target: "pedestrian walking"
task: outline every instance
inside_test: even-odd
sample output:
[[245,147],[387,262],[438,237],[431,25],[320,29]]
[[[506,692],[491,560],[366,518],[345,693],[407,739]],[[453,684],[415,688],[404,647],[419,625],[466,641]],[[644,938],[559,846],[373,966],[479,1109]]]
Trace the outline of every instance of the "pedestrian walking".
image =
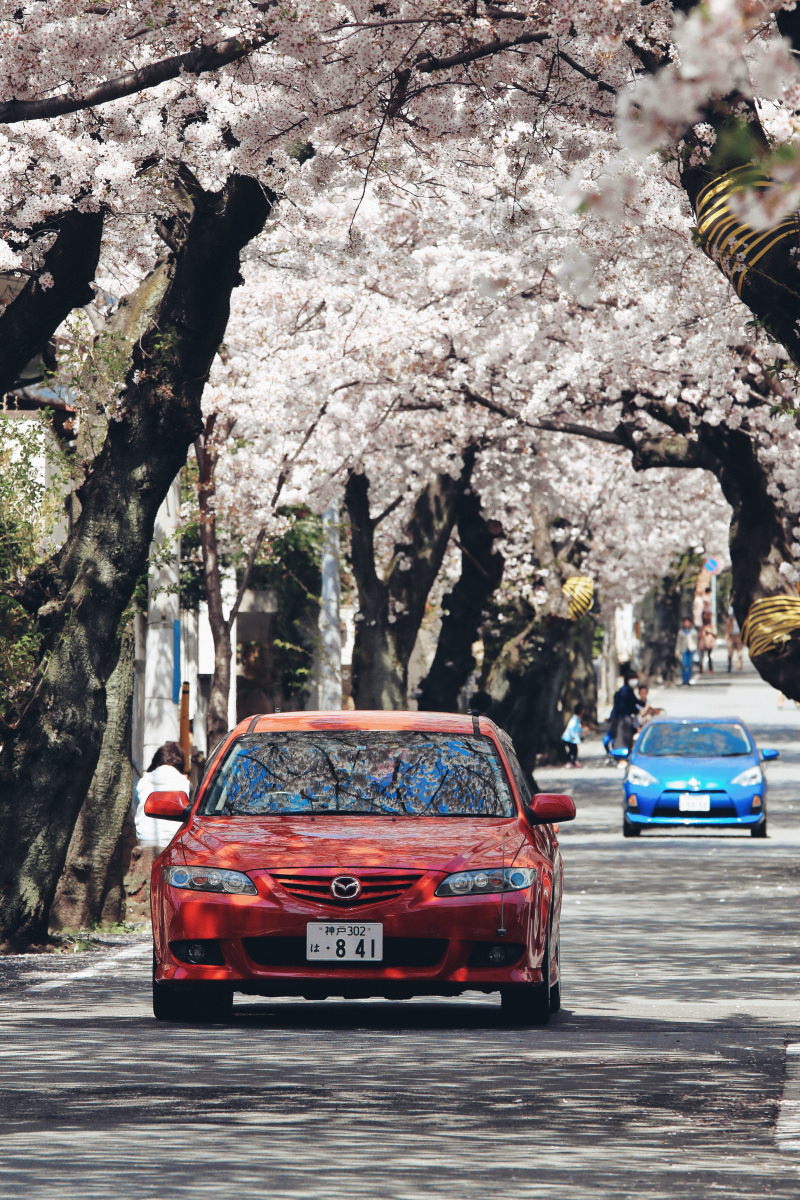
[[583,704],[576,704],[561,738],[567,755],[567,767],[576,768],[582,766],[578,761],[578,753],[583,734],[583,728],[581,718],[585,710]]
[[681,680],[683,686],[693,685],[693,669],[694,655],[698,647],[697,637],[691,617],[687,615],[683,619],[676,639],[675,654],[681,665]]
[[167,846],[176,832],[176,826],[173,822],[150,817],[143,811],[146,800],[153,791],[183,791],[189,797],[191,788],[190,781],[185,771],[184,751],[178,742],[167,742],[156,751],[148,768],[136,785],[137,808],[135,814],[135,827],[139,845],[153,847],[160,850]]
[[710,613],[704,614],[699,641],[699,647],[701,666],[701,674],[703,669],[703,656],[706,655],[706,668],[709,673],[713,673],[714,669],[712,655],[717,639],[717,631],[712,622],[712,618]]
[[743,644],[740,627],[737,620],[732,606],[730,606],[725,621],[725,633],[727,648],[727,672],[731,674],[734,656],[738,658],[738,670],[743,671]]

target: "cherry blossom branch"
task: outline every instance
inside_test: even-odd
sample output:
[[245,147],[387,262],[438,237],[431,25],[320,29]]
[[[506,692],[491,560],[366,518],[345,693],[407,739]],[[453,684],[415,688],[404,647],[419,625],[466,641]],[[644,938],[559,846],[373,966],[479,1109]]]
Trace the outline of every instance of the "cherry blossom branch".
[[0,105],[0,124],[11,124],[60,116],[104,104],[155,87],[184,73],[197,75],[213,71],[245,57],[273,40],[274,34],[265,33],[246,39],[236,37],[227,39],[210,46],[202,46],[107,80],[79,96],[65,94],[33,100],[12,100]]
[[481,46],[438,59],[431,55],[422,57],[415,65],[418,72],[427,73],[448,69],[455,66],[465,65],[485,57],[493,56],[515,47],[527,44],[540,44],[552,36],[548,31],[525,33],[510,39],[496,39]]

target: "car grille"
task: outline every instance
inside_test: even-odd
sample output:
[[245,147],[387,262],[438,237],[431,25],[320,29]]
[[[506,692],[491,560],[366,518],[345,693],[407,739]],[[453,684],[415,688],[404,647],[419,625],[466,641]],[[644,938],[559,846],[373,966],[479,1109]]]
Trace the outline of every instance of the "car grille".
[[426,968],[435,966],[444,955],[448,944],[446,939],[403,938],[389,937],[384,939],[383,958],[380,962],[351,962],[341,963],[337,961],[309,963],[306,958],[306,939],[301,937],[290,937],[275,936],[243,939],[244,950],[253,962],[263,966],[284,967],[302,967],[327,971],[338,966],[348,969],[363,967],[377,969],[392,967]]
[[[325,874],[301,874],[290,872],[270,872],[271,877],[285,890],[298,898],[330,907],[350,909],[397,899],[423,876],[421,872],[362,873],[355,869],[351,872],[338,871]],[[331,895],[331,880],[342,874],[354,875],[361,884],[361,892],[356,898],[342,899]]]
[[704,816],[708,818],[719,818],[734,817],[738,815],[735,807],[724,790],[708,790],[698,793],[711,799],[711,810],[693,812],[688,810],[681,811],[679,807],[679,797],[687,793],[683,791],[664,791],[657,802],[653,815],[660,816],[675,816],[683,818],[695,816]]

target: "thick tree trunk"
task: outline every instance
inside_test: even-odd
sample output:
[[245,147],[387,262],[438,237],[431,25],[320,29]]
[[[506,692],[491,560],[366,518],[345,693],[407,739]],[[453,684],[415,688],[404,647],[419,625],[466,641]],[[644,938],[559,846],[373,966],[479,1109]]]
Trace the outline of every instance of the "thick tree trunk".
[[475,666],[472,647],[478,635],[487,604],[501,582],[504,564],[502,554],[494,549],[494,543],[502,531],[495,522],[487,521],[482,512],[480,497],[472,491],[460,496],[457,513],[457,525],[461,554],[461,570],[458,582],[442,600],[443,617],[434,658],[429,671],[419,690],[419,709],[434,711],[457,711],[459,695]]
[[560,754],[561,738],[567,719],[576,703],[583,703],[589,718],[596,713],[597,696],[592,657],[594,621],[590,616],[574,622],[555,617],[537,618],[503,646],[490,668],[484,685],[495,703],[491,715],[512,737],[524,770],[532,776],[537,757],[557,758]]
[[384,579],[379,577],[376,565],[374,535],[377,522],[370,516],[368,479],[364,475],[351,473],[344,491],[351,529],[351,562],[357,585],[359,604],[353,659],[353,696],[358,709],[401,709],[407,706],[408,665],[424,614],[426,601],[437,577],[455,521],[458,501],[468,486],[477,453],[473,447],[465,452],[463,470],[457,479],[441,473],[421,490],[405,528],[403,540],[395,544],[391,563]]
[[262,227],[270,206],[261,186],[249,178],[232,177],[220,193],[206,193],[181,169],[180,211],[161,227],[172,253],[163,268],[163,297],[145,333],[136,343],[116,419],[110,422],[104,444],[80,490],[81,512],[62,550],[34,572],[18,593],[44,633],[42,665],[16,726],[6,732],[0,762],[0,822],[5,834],[0,864],[0,944],[21,944],[46,936],[48,914],[71,834],[97,763],[106,716],[105,684],[118,659],[120,618],[145,568],[156,512],[201,426],[200,403],[203,387],[226,326],[231,290],[239,281],[239,252]]
[[121,921],[125,915],[123,829],[132,803],[134,779],[130,756],[134,653],[133,622],[128,622],[122,637],[119,658],[106,689],[108,715],[97,767],[70,841],[65,867],[59,882],[51,912],[50,926],[54,929],[75,929]]

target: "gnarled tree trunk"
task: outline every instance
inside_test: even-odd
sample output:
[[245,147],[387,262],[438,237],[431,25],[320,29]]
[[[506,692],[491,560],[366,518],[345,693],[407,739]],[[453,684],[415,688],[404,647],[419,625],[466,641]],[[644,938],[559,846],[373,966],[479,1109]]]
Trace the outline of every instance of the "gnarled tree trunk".
[[51,913],[50,927],[55,929],[80,928],[121,921],[125,915],[124,879],[126,868],[123,851],[125,821],[132,804],[134,779],[130,756],[135,639],[132,621],[128,622],[122,636],[119,658],[106,687],[107,718],[97,766],[85,801],[80,811],[70,842],[64,870],[59,881]]
[[472,647],[478,635],[487,604],[501,582],[504,562],[502,554],[494,549],[495,541],[503,532],[497,523],[486,519],[482,512],[480,497],[470,490],[459,497],[457,508],[457,527],[461,556],[460,576],[453,588],[442,600],[443,617],[433,662],[419,689],[419,709],[433,711],[453,711],[457,709],[459,695],[475,666]]
[[75,822],[97,763],[106,718],[105,685],[118,659],[120,618],[145,568],[156,512],[201,426],[200,397],[227,323],[231,290],[240,282],[240,250],[262,228],[270,207],[268,198],[256,180],[233,176],[219,193],[205,193],[187,171],[179,169],[179,211],[161,228],[171,252],[161,267],[163,293],[144,334],[136,342],[117,413],[80,492],[81,511],[62,550],[31,574],[17,596],[35,615],[43,636],[43,662],[15,727],[5,732],[0,762],[0,822],[5,836],[0,864],[0,944],[19,944],[46,937],[49,911]]
[[353,696],[358,709],[401,709],[407,706],[408,666],[423,617],[428,596],[437,577],[455,521],[458,501],[468,487],[477,451],[471,447],[465,452],[462,471],[458,478],[440,473],[420,491],[404,531],[403,540],[396,545],[384,579],[377,572],[374,536],[378,521],[370,516],[368,477],[351,472],[344,493],[351,526],[351,562],[357,585],[359,604],[353,659]]

